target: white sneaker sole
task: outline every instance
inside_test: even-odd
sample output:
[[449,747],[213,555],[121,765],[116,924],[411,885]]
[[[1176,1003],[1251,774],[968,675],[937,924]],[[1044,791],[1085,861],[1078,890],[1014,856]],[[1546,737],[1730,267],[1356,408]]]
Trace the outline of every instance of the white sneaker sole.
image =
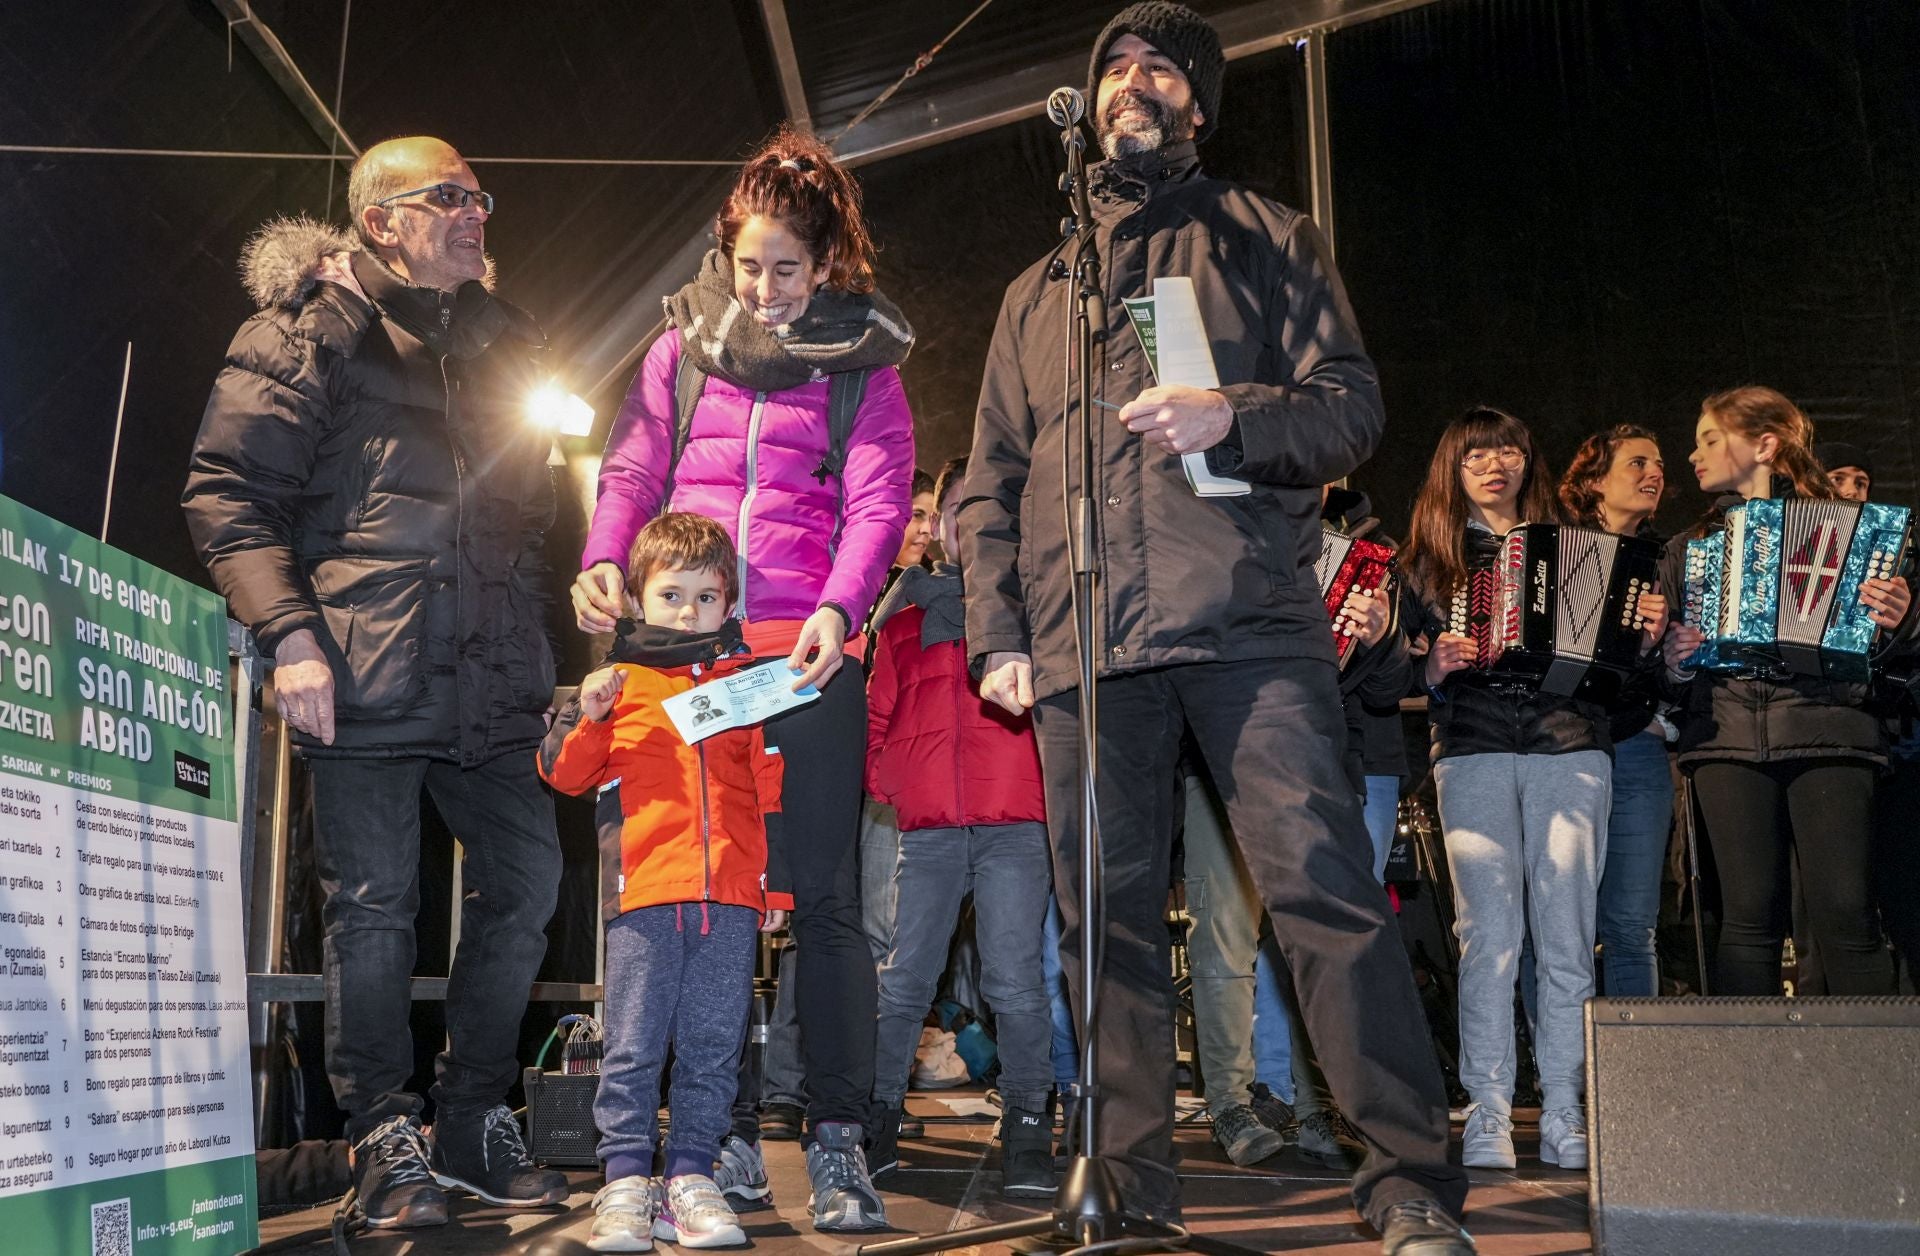
[[1482,1152],[1474,1154],[1463,1153],[1463,1167],[1473,1168],[1500,1169],[1510,1170],[1517,1167],[1517,1156],[1512,1151],[1504,1152]]
[[653,1241],[650,1235],[637,1236],[629,1234],[591,1237],[587,1241],[588,1250],[599,1252],[630,1253],[639,1252],[648,1252],[653,1250]]
[[701,1249],[746,1245],[747,1240],[742,1228],[737,1225],[725,1226],[703,1235],[684,1236],[673,1223],[663,1218],[655,1221],[653,1229],[654,1238],[688,1248]]
[[495,1206],[511,1208],[526,1208],[549,1207],[564,1203],[567,1197],[567,1188],[563,1185],[547,1196],[533,1199],[513,1199],[495,1196],[459,1178],[436,1172],[432,1175],[435,1182],[443,1188],[462,1191]]
[[1583,1170],[1587,1168],[1589,1159],[1588,1150],[1584,1146],[1575,1151],[1565,1154],[1543,1141],[1540,1147],[1540,1159],[1544,1164],[1567,1170]]

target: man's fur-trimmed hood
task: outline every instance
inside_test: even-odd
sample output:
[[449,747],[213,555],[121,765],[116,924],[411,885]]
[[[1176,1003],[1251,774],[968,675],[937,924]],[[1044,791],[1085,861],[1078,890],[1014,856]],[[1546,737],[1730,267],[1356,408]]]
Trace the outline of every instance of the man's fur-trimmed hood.
[[[280,308],[299,310],[323,279],[335,279],[349,255],[361,248],[358,240],[348,231],[300,214],[275,218],[258,228],[244,245],[239,263],[244,285],[258,309]],[[495,263],[490,254],[486,257],[486,273],[481,281],[490,292],[495,284]]]

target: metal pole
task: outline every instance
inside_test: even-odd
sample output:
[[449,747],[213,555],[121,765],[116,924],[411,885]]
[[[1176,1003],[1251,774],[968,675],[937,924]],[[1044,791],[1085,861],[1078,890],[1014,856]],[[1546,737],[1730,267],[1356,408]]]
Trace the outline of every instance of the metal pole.
[[1307,167],[1311,216],[1326,240],[1330,260],[1335,254],[1335,227],[1330,142],[1330,127],[1326,56],[1326,29],[1316,29],[1306,34],[1298,44],[1303,54],[1307,142]]
[[[290,827],[290,786],[292,755],[289,724],[276,718],[271,734],[272,787],[267,815],[268,846],[263,860],[256,857],[248,885],[252,891],[249,913],[248,960],[250,973],[273,975],[280,971],[285,930],[287,861]],[[249,1018],[255,1070],[256,1145],[265,1145],[271,1095],[268,1080],[278,1020],[277,1008],[272,1001],[259,1001],[250,1008]],[[255,706],[251,724],[258,739],[263,721]]]

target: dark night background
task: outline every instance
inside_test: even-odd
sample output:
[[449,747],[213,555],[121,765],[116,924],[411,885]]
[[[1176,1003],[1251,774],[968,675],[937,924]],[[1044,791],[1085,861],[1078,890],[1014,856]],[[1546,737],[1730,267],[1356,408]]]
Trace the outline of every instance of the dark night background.
[[[1703,506],[1685,462],[1700,398],[1735,383],[1769,383],[1801,402],[1825,436],[1868,446],[1878,463],[1875,498],[1913,504],[1920,357],[1920,6],[1895,0],[1443,0],[1328,37],[1337,260],[1383,379],[1390,425],[1383,448],[1354,478],[1399,532],[1442,423],[1471,403],[1492,402],[1527,419],[1557,471],[1585,433],[1625,420],[1659,431],[1678,494],[1661,519],[1677,528]],[[134,358],[109,540],[204,585],[176,505],[187,453],[227,339],[250,311],[234,263],[247,234],[276,213],[344,217],[345,167],[321,160],[0,154],[0,492],[82,530],[99,529],[125,345]],[[362,147],[392,135],[434,132],[472,156],[738,161],[781,119],[781,96],[754,1],[537,5],[478,0],[354,6],[342,56],[343,0],[255,0],[254,6]],[[157,148],[311,155],[328,150],[243,44],[208,0],[93,1],[0,8],[0,144]],[[884,286],[914,321],[919,341],[904,371],[926,469],[967,448],[980,367],[1003,286],[1056,240],[1058,137],[1033,119],[862,167]],[[656,167],[474,163],[501,206],[487,233],[505,294],[541,318],[601,416],[601,431],[570,452],[590,460],[684,257],[731,177],[725,164]],[[829,135],[974,5],[789,0],[794,39],[818,127]],[[1207,166],[1299,207],[1306,203],[1301,55],[1285,47],[1229,66],[1218,135],[1201,150]],[[1120,0],[998,0],[895,99],[936,118],[940,92],[1084,48]],[[590,976],[591,851],[575,856],[548,976]],[[578,553],[578,504],[553,537],[558,564]]]

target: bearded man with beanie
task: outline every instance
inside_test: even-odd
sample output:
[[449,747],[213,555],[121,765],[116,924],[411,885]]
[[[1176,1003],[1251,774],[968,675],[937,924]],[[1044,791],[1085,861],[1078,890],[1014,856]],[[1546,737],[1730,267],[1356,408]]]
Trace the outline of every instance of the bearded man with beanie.
[[[1094,621],[1099,720],[1097,785],[1105,877],[1105,951],[1095,1028],[1103,1058],[1097,1144],[1130,1207],[1162,1221],[1179,1216],[1173,1135],[1173,999],[1162,910],[1168,884],[1176,756],[1187,731],[1214,781],[1285,956],[1334,1097],[1368,1148],[1353,1196],[1390,1256],[1460,1256],[1475,1249],[1457,1221],[1467,1183],[1448,1161],[1447,1107],[1440,1074],[1355,794],[1342,769],[1345,733],[1333,641],[1312,569],[1319,550],[1320,486],[1350,473],[1375,449],[1384,424],[1377,379],[1322,236],[1303,215],[1201,172],[1194,147],[1216,128],[1225,62],[1216,31],[1186,6],[1146,2],[1125,8],[1098,37],[1090,64],[1090,113],[1106,159],[1087,172],[1108,322],[1090,372],[1105,408],[1094,411],[1096,546],[1105,566]],[[1061,957],[1084,1007],[1076,954],[1088,944],[1078,912],[1079,687],[1062,498],[1070,400],[1061,398],[1062,336],[1074,303],[1069,240],[1009,286],[989,353],[959,520],[968,596],[966,635],[986,698],[1035,715],[1065,927]],[[1216,390],[1155,385],[1121,299],[1149,295],[1155,276],[1191,277],[1223,383]],[[1203,451],[1212,471],[1248,482],[1246,496],[1199,498],[1187,483],[1179,456]]]

